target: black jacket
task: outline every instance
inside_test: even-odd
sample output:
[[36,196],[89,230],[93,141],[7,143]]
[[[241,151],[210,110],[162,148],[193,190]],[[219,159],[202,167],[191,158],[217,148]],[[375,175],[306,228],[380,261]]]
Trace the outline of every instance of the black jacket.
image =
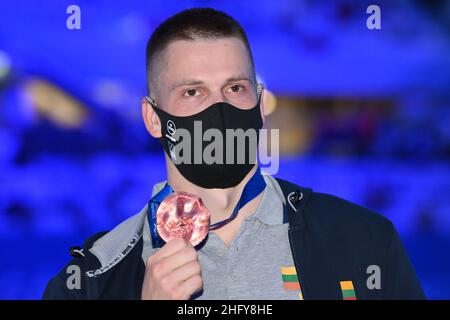
[[[301,187],[277,178],[286,200],[283,213],[285,221],[289,223],[289,238],[293,257],[304,299],[343,299],[340,281],[352,281],[357,299],[424,299],[425,297],[411,264],[395,228],[389,220],[378,214],[360,206],[334,196],[314,192],[310,189]],[[109,264],[101,263],[91,250],[95,242],[108,233],[104,232],[92,237],[85,242],[82,252],[72,259],[66,267],[49,282],[43,296],[44,299],[140,299],[145,266],[141,256],[143,244],[141,231],[133,235]],[[367,280],[371,274],[367,272],[367,268],[373,265],[380,267],[381,287],[368,289]],[[81,271],[81,287],[70,289],[66,284],[68,279],[73,273],[66,268],[75,264]]]

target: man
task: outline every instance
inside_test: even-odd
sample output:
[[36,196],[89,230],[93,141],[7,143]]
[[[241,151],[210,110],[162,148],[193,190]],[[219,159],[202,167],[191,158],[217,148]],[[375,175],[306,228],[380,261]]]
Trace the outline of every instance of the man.
[[[107,233],[98,234],[86,241],[83,249],[73,250],[74,259],[50,281],[44,294],[45,299],[373,299],[423,299],[424,295],[395,228],[386,218],[359,206],[333,196],[319,193],[267,175],[261,175],[258,165],[251,162],[254,152],[248,143],[244,150],[247,156],[244,163],[195,161],[195,157],[207,154],[208,143],[203,143],[197,150],[194,143],[174,136],[178,132],[195,133],[195,122],[200,123],[200,133],[210,128],[224,134],[230,129],[260,130],[264,119],[264,91],[257,85],[252,54],[245,32],[236,21],[224,13],[211,9],[190,9],[177,14],[164,22],[155,30],[147,45],[147,73],[150,96],[142,100],[142,115],[147,129],[152,136],[160,140],[166,156],[167,181],[156,185],[148,205],[139,213]],[[200,198],[211,219],[208,236],[196,247],[180,237],[163,241],[156,223],[158,209],[169,195],[187,192]],[[220,146],[215,151],[236,157],[237,149],[226,143],[222,150]],[[73,280],[74,266],[80,270],[81,278],[77,287]],[[184,141],[183,153],[178,149]]]

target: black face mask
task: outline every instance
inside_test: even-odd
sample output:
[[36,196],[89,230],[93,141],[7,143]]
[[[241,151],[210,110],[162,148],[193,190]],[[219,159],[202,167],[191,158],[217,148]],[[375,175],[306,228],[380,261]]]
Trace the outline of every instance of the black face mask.
[[[260,96],[258,92],[258,102],[253,108],[244,110],[225,102],[219,102],[196,114],[182,117],[172,115],[158,108],[151,97],[146,97],[147,101],[151,104],[160,119],[162,128],[162,135],[159,140],[167,154],[181,174],[190,182],[203,188],[218,188],[222,189],[233,187],[239,184],[254,166],[256,162],[256,152],[259,140],[259,130],[263,126],[260,110]],[[240,129],[244,132],[252,128],[254,140],[244,136],[246,139],[238,138],[246,142],[238,147],[237,138],[232,139],[234,147],[228,148],[233,154],[227,155],[227,144],[231,141],[227,135],[227,129]],[[204,141],[204,133],[209,129],[215,129],[216,133],[221,132],[223,145],[215,144],[215,137],[208,137],[208,141]],[[219,151],[219,158],[223,160],[216,163],[205,163],[204,152],[208,154],[217,155],[212,149]],[[177,136],[177,130],[184,129],[190,134],[191,140],[184,141]],[[181,142],[186,147],[190,147],[190,153],[184,154]],[[186,161],[181,162],[177,154]],[[242,150],[245,154],[243,158]]]

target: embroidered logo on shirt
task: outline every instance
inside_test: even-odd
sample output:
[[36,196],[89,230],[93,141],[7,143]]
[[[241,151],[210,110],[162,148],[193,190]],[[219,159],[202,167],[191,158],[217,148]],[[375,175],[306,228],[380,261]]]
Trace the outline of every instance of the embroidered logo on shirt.
[[357,300],[354,288],[352,281],[340,281],[340,285],[343,297],[343,300]]
[[299,291],[298,296],[299,300],[303,300],[303,297],[300,284],[298,278],[295,267],[294,266],[290,267],[286,267],[282,266],[281,268],[281,272],[283,284],[285,289],[289,291]]

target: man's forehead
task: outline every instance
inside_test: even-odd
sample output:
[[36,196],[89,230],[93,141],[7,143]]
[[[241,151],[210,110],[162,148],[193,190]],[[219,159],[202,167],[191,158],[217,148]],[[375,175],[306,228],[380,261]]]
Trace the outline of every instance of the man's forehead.
[[176,40],[169,44],[164,53],[164,69],[167,71],[162,74],[170,87],[176,87],[182,84],[199,84],[214,81],[228,82],[233,81],[252,81],[253,67],[247,49],[241,40],[236,38],[224,38],[221,39]]

